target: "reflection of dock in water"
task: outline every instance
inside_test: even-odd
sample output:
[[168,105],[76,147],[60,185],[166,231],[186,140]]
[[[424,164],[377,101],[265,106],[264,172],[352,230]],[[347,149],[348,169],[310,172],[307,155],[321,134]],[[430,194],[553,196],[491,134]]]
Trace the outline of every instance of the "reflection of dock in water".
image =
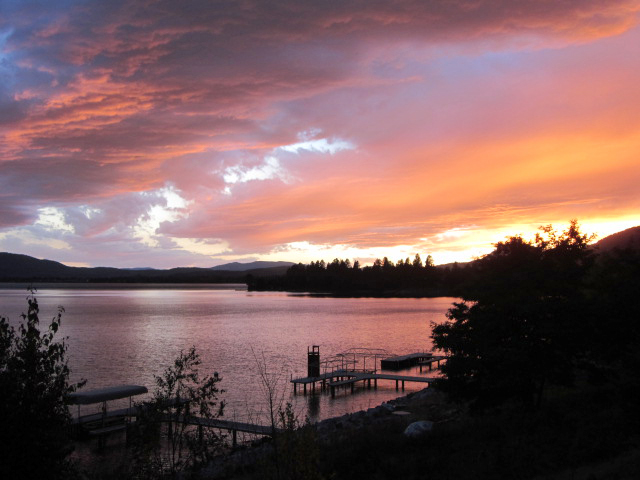
[[[379,373],[377,366],[379,361],[380,369],[391,370],[397,370],[419,365],[421,373],[423,366],[427,366],[430,372],[435,364],[438,369],[441,363],[447,357],[434,355],[430,352],[421,352],[398,356],[389,356],[389,353],[381,349],[352,349],[337,355],[324,362],[320,362],[319,346],[313,346],[308,352],[308,377],[290,379],[294,386],[294,395],[298,390],[298,386],[302,386],[303,394],[307,394],[307,387],[310,386],[311,393],[315,393],[317,383],[321,391],[329,389],[333,397],[337,388],[349,386],[353,393],[356,382],[361,382],[369,388],[377,388],[377,380],[388,380],[395,381],[396,391],[400,388],[404,391],[406,382],[431,384],[436,378],[428,377],[401,375],[390,373]],[[320,366],[324,366],[324,372],[320,372]],[[369,369],[365,366],[369,358]],[[362,368],[357,368],[358,363],[362,364]]]

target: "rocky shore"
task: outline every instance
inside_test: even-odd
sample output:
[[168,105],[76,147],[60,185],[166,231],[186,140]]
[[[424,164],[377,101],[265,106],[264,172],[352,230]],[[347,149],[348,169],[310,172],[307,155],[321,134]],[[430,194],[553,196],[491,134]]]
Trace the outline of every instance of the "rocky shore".
[[[312,425],[315,441],[320,445],[330,442],[342,441],[361,430],[374,431],[378,428],[383,429],[390,427],[396,427],[401,431],[414,422],[428,422],[434,426],[452,420],[461,414],[460,410],[446,401],[444,394],[433,388],[427,388],[389,401],[375,407],[323,420]],[[214,460],[203,473],[203,477],[215,479],[228,478],[242,478],[245,472],[253,468],[262,461],[272,452],[271,440],[257,442],[251,446],[244,447]]]

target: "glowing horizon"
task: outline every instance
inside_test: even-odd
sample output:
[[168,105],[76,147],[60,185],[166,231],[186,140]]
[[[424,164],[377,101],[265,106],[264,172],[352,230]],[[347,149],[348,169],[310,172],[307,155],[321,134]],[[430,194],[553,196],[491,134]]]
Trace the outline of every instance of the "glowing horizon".
[[0,250],[82,266],[146,267],[213,266],[233,261],[282,260],[307,263],[314,260],[388,258],[393,261],[431,254],[437,264],[469,260],[490,251],[493,244],[513,234],[533,235],[541,224],[563,229],[570,219],[578,219],[584,231],[602,237],[640,224],[640,119],[639,106],[640,63],[628,60],[640,57],[640,1],[627,0],[604,6],[598,1],[552,3],[541,9],[538,2],[482,1],[427,2],[417,1],[321,4],[305,0],[274,5],[248,2],[245,8],[215,1],[193,1],[186,5],[158,0],[141,6],[136,2],[87,3],[74,1],[31,8],[21,2],[5,2],[0,12]]

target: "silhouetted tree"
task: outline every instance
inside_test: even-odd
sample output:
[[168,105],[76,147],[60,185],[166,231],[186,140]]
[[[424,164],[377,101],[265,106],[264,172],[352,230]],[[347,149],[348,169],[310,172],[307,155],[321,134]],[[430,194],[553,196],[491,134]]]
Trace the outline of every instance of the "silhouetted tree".
[[[140,429],[145,432],[136,446],[137,454],[135,469],[138,476],[144,474],[152,478],[168,473],[174,476],[179,472],[188,471],[192,473],[205,464],[222,448],[223,438],[212,428],[197,428],[189,425],[188,420],[195,418],[207,420],[217,418],[223,414],[225,403],[217,398],[225,391],[218,388],[218,383],[222,380],[217,373],[202,376],[199,371],[201,360],[195,348],[191,347],[188,352],[181,351],[172,366],[166,368],[161,376],[154,376],[156,387],[152,400],[143,403],[143,416],[139,419]],[[163,448],[157,426],[161,421],[167,425],[166,444]],[[165,465],[170,468],[166,473]]]
[[65,400],[66,395],[85,383],[73,384],[69,382],[69,370],[66,357],[67,343],[55,340],[62,318],[63,308],[59,307],[58,312],[44,332],[40,331],[38,303],[33,290],[27,299],[28,305],[27,313],[22,315],[23,321],[16,332],[6,317],[0,317],[0,442],[3,458],[0,462],[0,478],[12,479],[59,478],[73,478],[74,471],[67,458],[73,449],[69,436],[71,419]]
[[432,336],[435,346],[452,355],[442,370],[445,376],[440,385],[456,397],[473,399],[478,407],[499,403],[510,398],[516,398],[529,405],[539,404],[547,384],[570,385],[573,381],[576,362],[588,355],[592,347],[593,317],[585,287],[586,274],[592,263],[592,255],[586,246],[592,237],[581,234],[576,221],[572,221],[570,227],[560,235],[547,226],[531,243],[517,236],[497,244],[493,252],[474,263],[473,282],[466,290],[463,303],[457,303],[449,310],[447,323],[434,326]]
[[435,267],[434,261],[431,255],[427,255],[427,257],[425,261],[425,268],[430,267],[428,268]]

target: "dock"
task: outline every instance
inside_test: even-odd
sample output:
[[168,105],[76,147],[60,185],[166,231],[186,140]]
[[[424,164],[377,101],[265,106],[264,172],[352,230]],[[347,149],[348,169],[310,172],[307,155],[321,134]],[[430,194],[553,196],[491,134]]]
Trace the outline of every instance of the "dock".
[[[298,394],[298,386],[302,389],[305,396],[308,388],[314,395],[318,384],[321,391],[330,390],[333,397],[337,388],[350,386],[353,392],[356,382],[363,382],[369,388],[377,388],[377,380],[390,380],[396,382],[396,390],[405,389],[405,383],[422,383],[431,384],[436,378],[418,376],[402,375],[391,373],[380,373],[377,367],[378,361],[381,370],[396,370],[419,366],[422,373],[424,367],[431,371],[435,365],[438,369],[442,361],[446,360],[447,356],[435,355],[431,352],[420,352],[397,356],[388,353],[384,356],[385,351],[381,349],[355,348],[339,354],[323,362],[319,362],[319,346],[308,347],[309,366],[307,377],[291,378],[294,389],[294,394]],[[320,373],[320,365],[324,365],[324,373]],[[367,359],[369,359],[369,369],[367,369]],[[358,364],[363,366],[357,369]]]
[[[126,408],[114,409],[104,413],[97,413],[73,419],[73,423],[78,426],[95,425],[87,431],[90,436],[99,437],[112,433],[126,429],[127,425],[123,421],[124,418],[138,417],[143,413],[144,407],[130,407]],[[232,435],[232,446],[237,446],[237,433],[240,432],[264,436],[273,436],[274,430],[271,425],[266,425],[250,423],[219,419],[220,418],[209,419],[193,416],[186,417],[182,416],[178,418],[171,415],[165,415],[162,419],[163,422],[173,422],[184,423],[202,428],[202,427],[213,428],[229,431]],[[275,427],[275,434],[282,430]]]
[[436,368],[440,368],[440,363],[448,358],[449,357],[441,355],[439,356],[433,356],[430,358],[423,360],[418,361],[418,364],[420,368],[420,372],[422,372],[423,366],[427,366],[429,371],[431,371],[434,363],[436,364]]
[[381,369],[390,370],[397,370],[411,367],[419,364],[422,362],[426,362],[433,358],[433,354],[430,352],[418,352],[409,354],[382,359],[380,361]]
[[[83,431],[91,437],[97,437],[99,448],[104,447],[105,437],[113,433],[124,431],[128,433],[132,418],[137,418],[144,414],[147,409],[146,405],[133,405],[131,397],[148,392],[145,386],[122,385],[94,390],[77,392],[67,396],[69,403],[78,405],[78,415],[71,420],[77,432]],[[266,436],[272,436],[282,430],[271,426],[218,419],[210,419],[194,416],[178,416],[167,414],[160,421],[168,423],[176,422],[197,426],[200,431],[204,428],[214,428],[231,432],[233,446],[237,446],[237,432]],[[129,397],[129,408],[107,409],[107,401]],[[80,416],[80,405],[88,405],[102,403],[102,411]],[[188,402],[188,400],[180,399],[170,399],[163,406],[172,409]]]
[[395,381],[396,390],[402,389],[404,391],[406,382],[412,383],[424,383],[429,384],[435,381],[435,378],[427,377],[411,376],[361,371],[336,370],[332,372],[323,374],[317,377],[306,377],[290,379],[294,386],[294,394],[296,394],[298,385],[302,385],[306,395],[307,391],[307,386],[311,383],[311,393],[315,393],[316,383],[320,384],[320,389],[323,391],[329,388],[332,396],[335,396],[336,388],[350,386],[353,392],[356,382],[363,382],[371,389],[373,381],[373,389],[377,388],[377,384],[378,380],[388,380]]
[[167,422],[177,422],[196,426],[200,429],[203,427],[220,429],[232,432],[232,446],[237,446],[237,432],[241,432],[265,436],[273,436],[274,433],[279,433],[283,429],[273,427],[269,425],[264,425],[227,420],[223,420],[216,418],[209,419],[193,416],[181,416],[177,418],[167,415],[163,420]]

